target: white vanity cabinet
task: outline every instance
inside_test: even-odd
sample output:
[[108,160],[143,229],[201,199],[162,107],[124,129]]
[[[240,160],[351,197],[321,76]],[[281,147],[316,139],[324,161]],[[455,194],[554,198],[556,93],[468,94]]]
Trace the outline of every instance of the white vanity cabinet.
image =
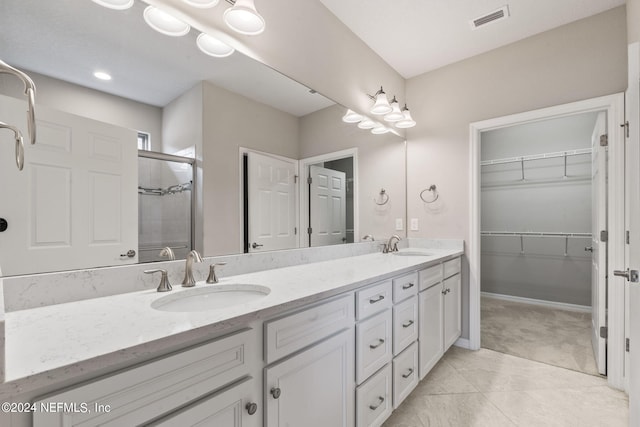
[[419,349],[419,367],[420,379],[423,379],[448,349],[459,337],[461,333],[461,259],[458,257],[440,264],[424,269],[419,272]]
[[354,377],[354,306],[353,293],[278,319],[265,322],[265,361],[277,361],[264,368],[265,427],[286,426],[324,427],[328,426],[349,427],[354,425],[355,390]]
[[[38,399],[34,403],[39,407],[53,407],[54,411],[33,411],[33,427],[108,426],[118,427],[145,424],[167,416],[167,425],[171,425],[169,414],[186,406],[193,409],[181,418],[190,420],[202,415],[202,411],[210,411],[203,416],[220,416],[222,421],[231,419],[221,413],[224,408],[223,402],[229,401],[236,407],[252,399],[257,404],[256,411],[251,420],[260,418],[262,409],[258,397],[259,383],[255,381],[246,381],[252,368],[258,365],[258,335],[254,329],[246,329],[201,345],[113,374],[79,386]],[[236,390],[229,393],[221,391],[243,379],[245,384],[241,394]],[[240,425],[253,426],[251,422],[240,424],[233,422],[214,425],[222,427],[234,427]],[[66,403],[69,407],[57,409],[58,403]],[[203,398],[210,403],[204,406],[199,403]]]

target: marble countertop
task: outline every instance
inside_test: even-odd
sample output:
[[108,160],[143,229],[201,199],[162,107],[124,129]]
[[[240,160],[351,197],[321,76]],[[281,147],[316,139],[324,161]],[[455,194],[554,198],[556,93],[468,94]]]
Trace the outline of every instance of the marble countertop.
[[446,259],[461,255],[464,251],[457,249],[422,249],[427,256],[399,256],[377,253],[270,270],[222,278],[217,286],[198,281],[196,287],[219,286],[230,284],[255,284],[269,287],[272,291],[266,296],[241,305],[200,312],[174,312],[160,311],[150,307],[153,302],[169,294],[173,295],[188,290],[175,283],[171,293],[158,293],[153,289],[5,313],[5,390],[24,391],[71,378],[111,366],[116,367],[124,361],[132,363],[199,337],[205,338],[227,329],[271,316],[276,313],[335,295]]

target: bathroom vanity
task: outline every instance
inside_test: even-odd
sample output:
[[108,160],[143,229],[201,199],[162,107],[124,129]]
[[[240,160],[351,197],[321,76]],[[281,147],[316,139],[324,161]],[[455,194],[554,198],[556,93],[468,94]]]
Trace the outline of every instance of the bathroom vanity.
[[[12,426],[174,425],[257,426],[380,426],[460,335],[460,279],[462,247],[456,248],[420,248],[385,254],[379,252],[225,277],[217,285],[205,284],[196,270],[197,286],[187,289],[175,284],[172,292],[158,293],[155,288],[14,311],[5,312],[5,382],[2,388],[2,400],[10,402],[16,412],[9,417]],[[187,303],[196,293],[198,304],[209,298],[215,306],[216,295],[230,302],[225,306],[207,310]],[[230,299],[223,295],[225,290],[241,293]],[[242,288],[250,294],[244,300]]]

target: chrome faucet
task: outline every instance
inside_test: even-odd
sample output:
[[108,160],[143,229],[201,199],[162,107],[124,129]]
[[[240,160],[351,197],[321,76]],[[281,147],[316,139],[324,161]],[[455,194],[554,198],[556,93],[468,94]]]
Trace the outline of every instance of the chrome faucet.
[[[397,243],[402,239],[397,235],[392,235],[384,246],[383,249],[383,253],[396,252],[398,252],[398,248]],[[393,241],[395,238],[396,242],[394,244]]]
[[362,237],[362,241],[365,241],[369,239],[372,241],[375,241],[374,236],[370,234],[368,234]]
[[194,287],[196,282],[193,276],[193,262],[199,263],[203,261],[202,256],[195,250],[191,250],[186,257],[185,276],[182,282],[182,287]]
[[161,257],[168,257],[170,261],[176,260],[175,259],[175,255],[171,247],[166,246],[168,247],[164,247],[159,253],[158,256]]

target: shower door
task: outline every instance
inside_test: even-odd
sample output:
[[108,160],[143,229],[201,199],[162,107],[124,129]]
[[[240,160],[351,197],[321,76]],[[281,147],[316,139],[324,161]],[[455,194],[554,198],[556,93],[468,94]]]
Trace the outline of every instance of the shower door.
[[171,248],[177,259],[184,259],[193,246],[193,198],[194,178],[193,163],[194,159],[146,151],[139,151],[138,165],[139,175],[138,181],[139,223],[138,231],[139,255],[140,262],[167,260],[159,255],[161,250],[166,247]]

